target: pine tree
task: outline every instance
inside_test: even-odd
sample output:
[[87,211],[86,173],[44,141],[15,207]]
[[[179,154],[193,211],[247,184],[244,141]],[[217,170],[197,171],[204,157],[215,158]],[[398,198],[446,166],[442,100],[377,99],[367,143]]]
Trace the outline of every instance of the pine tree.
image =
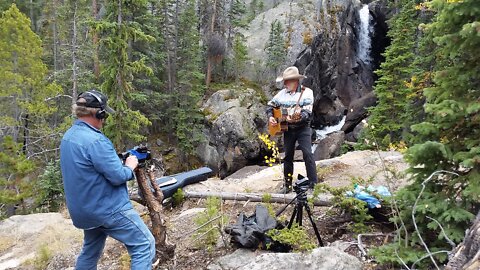
[[5,135],[11,135],[15,143],[22,142],[24,153],[29,157],[47,153],[58,146],[52,145],[52,138],[59,137],[49,122],[49,117],[56,109],[51,98],[60,93],[61,89],[55,84],[46,82],[47,68],[41,59],[42,53],[41,40],[30,28],[30,20],[13,4],[9,10],[5,11],[0,19],[0,97],[1,109],[3,117],[0,118],[0,125]]
[[178,60],[179,68],[176,88],[172,98],[176,106],[171,106],[172,116],[175,123],[175,133],[180,147],[184,150],[187,155],[193,153],[196,145],[201,139],[201,132],[203,116],[199,110],[198,104],[203,96],[205,88],[203,84],[204,75],[201,71],[201,59],[200,36],[198,29],[198,18],[195,11],[195,0],[188,0],[179,17],[178,36]]
[[368,141],[375,141],[382,147],[388,147],[391,142],[405,141],[408,137],[410,125],[417,123],[418,114],[412,114],[410,107],[418,97],[414,93],[412,87],[409,87],[415,70],[414,63],[417,49],[417,27],[419,23],[418,16],[418,12],[415,8],[417,0],[402,0],[397,2],[400,11],[392,17],[389,22],[390,29],[387,35],[391,38],[391,43],[384,53],[385,59],[380,68],[376,73],[379,77],[374,87],[374,91],[378,100],[378,104],[370,109],[369,125],[375,127],[362,135]]
[[245,19],[246,9],[245,3],[241,0],[233,0],[229,11],[228,20],[228,24],[227,51],[228,57],[224,60],[225,78],[233,78],[236,80],[242,76],[248,57],[248,51],[245,38],[241,31],[242,29],[246,29],[248,25]]
[[269,36],[267,43],[265,48],[267,55],[266,67],[270,69],[274,74],[277,74],[280,66],[284,61],[286,57],[286,50],[285,41],[283,35],[284,30],[280,21],[274,20],[271,25]]
[[248,59],[249,59],[248,54],[248,49],[246,45],[245,46],[246,41],[244,36],[240,34],[237,34],[234,39],[233,44],[233,58],[232,56],[233,68],[234,74],[233,75],[235,79],[237,79],[243,74],[244,74]]
[[[477,0],[451,1],[435,0],[430,3],[436,14],[434,20],[426,28],[429,33],[426,38],[433,37],[436,47],[432,54],[435,59],[433,84],[423,89],[426,100],[425,106],[426,120],[422,123],[412,126],[412,130],[418,134],[416,140],[424,142],[411,146],[406,155],[414,182],[398,192],[397,197],[400,213],[398,221],[402,220],[405,226],[398,231],[397,242],[382,248],[389,257],[384,260],[399,262],[398,256],[406,263],[416,262],[427,253],[426,246],[434,253],[434,260],[427,257],[416,264],[427,270],[427,264],[434,264],[438,266],[447,259],[447,251],[452,250],[447,238],[458,244],[464,237],[465,229],[469,227],[480,206],[480,58],[480,37],[478,33],[480,17],[480,7]],[[413,223],[412,214],[415,218],[416,230]]]
[[[5,136],[0,148],[0,205],[6,205],[12,207],[21,203],[24,213],[26,209],[26,205],[24,205],[24,200],[32,195],[32,187],[35,183],[27,178],[27,175],[35,170],[35,165],[33,161],[27,159],[22,151],[23,145],[15,142],[11,136]],[[2,206],[0,209],[0,219],[7,215],[7,214]]]
[[105,57],[105,62],[104,69],[101,74],[104,80],[102,84],[102,89],[110,99],[109,103],[116,111],[108,121],[104,132],[110,137],[117,148],[123,149],[128,141],[132,141],[137,142],[146,139],[143,135],[139,134],[140,127],[148,125],[151,123],[143,114],[138,111],[132,110],[128,103],[134,98],[135,90],[132,84],[133,78],[133,74],[144,72],[151,73],[151,69],[145,65],[145,59],[132,60],[130,42],[140,40],[153,41],[153,37],[145,34],[142,29],[142,26],[137,22],[128,19],[132,17],[132,13],[145,5],[145,1],[138,0],[132,1],[117,0],[116,2],[109,1],[106,6],[106,19],[95,23],[95,28],[101,35],[100,43]]

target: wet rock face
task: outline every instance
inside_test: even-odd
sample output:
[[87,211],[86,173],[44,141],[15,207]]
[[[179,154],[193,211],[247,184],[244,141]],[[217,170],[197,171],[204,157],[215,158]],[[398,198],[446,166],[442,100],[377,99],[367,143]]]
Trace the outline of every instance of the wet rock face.
[[369,36],[371,40],[371,51],[370,55],[371,61],[365,61],[359,57],[359,47],[361,26],[360,11],[363,4],[358,1],[321,1],[320,13],[319,18],[321,27],[313,43],[300,54],[295,64],[308,78],[304,80],[304,84],[312,88],[315,95],[314,117],[313,126],[318,127],[335,124],[343,117],[344,113],[348,116],[351,103],[371,93],[375,77],[373,71],[380,65],[381,55],[388,43],[386,36],[386,26],[387,10],[382,1],[375,1],[369,4],[370,14],[370,24],[373,31]]

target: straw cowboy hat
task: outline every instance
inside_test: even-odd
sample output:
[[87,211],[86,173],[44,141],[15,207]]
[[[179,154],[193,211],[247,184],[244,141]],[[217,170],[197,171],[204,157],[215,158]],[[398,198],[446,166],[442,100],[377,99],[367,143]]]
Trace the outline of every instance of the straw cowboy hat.
[[276,78],[276,82],[281,82],[286,80],[297,79],[302,79],[307,78],[306,76],[299,74],[299,71],[297,67],[293,66],[292,66],[285,69],[282,75]]

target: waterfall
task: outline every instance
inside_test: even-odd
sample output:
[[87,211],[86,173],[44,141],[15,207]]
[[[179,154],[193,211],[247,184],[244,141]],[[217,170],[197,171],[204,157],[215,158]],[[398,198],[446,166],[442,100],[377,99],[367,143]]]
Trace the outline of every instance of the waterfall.
[[372,60],[370,55],[371,47],[371,37],[370,35],[373,31],[373,25],[371,22],[372,18],[370,14],[368,5],[366,3],[359,12],[360,20],[360,26],[358,46],[358,58],[364,63],[368,65]]
[[316,131],[316,140],[312,145],[312,152],[313,154],[315,150],[318,142],[327,137],[328,134],[341,130],[341,129],[345,123],[346,117],[347,116],[344,116],[339,123],[333,126],[327,126],[320,130],[314,130],[315,133]]

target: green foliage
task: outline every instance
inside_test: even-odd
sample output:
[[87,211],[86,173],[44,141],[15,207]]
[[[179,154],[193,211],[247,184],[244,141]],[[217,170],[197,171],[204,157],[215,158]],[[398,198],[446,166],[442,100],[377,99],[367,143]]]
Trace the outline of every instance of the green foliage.
[[230,24],[231,24],[233,28],[246,28],[248,25],[247,21],[245,20],[244,16],[247,11],[244,1],[240,0],[233,0],[229,12],[229,16]]
[[203,83],[204,75],[201,71],[201,63],[200,34],[197,28],[198,22],[198,17],[195,10],[195,1],[189,0],[179,19],[179,36],[177,58],[178,56],[178,76],[177,80],[178,84],[175,93],[171,96],[171,100],[176,106],[170,106],[172,119],[174,120],[174,129],[180,148],[187,154],[192,154],[199,142],[203,139],[201,131],[203,126],[203,115],[198,107],[205,91]]
[[[22,151],[22,144],[15,143],[10,135],[3,138],[0,150],[0,204],[13,205],[23,203],[24,200],[32,195],[32,186],[34,183],[27,178],[27,175],[36,169],[34,162],[26,158]],[[6,216],[4,212],[0,212],[0,217]],[[22,205],[24,210],[26,210],[25,205]]]
[[274,212],[273,206],[271,202],[272,197],[271,194],[267,193],[266,193],[262,195],[262,201],[264,205],[267,209],[270,216],[275,217],[276,215],[275,210]]
[[338,207],[340,208],[352,216],[353,224],[349,226],[351,230],[357,233],[361,233],[369,230],[369,226],[365,223],[373,218],[368,212],[367,204],[365,202],[355,198],[346,196],[346,191],[352,191],[354,187],[332,187],[326,184],[321,183],[314,186],[314,194],[326,193],[330,193],[334,196],[332,200],[334,207]]
[[184,195],[183,189],[180,188],[173,194],[172,199],[173,197],[173,202],[174,206],[178,206],[182,204],[185,200],[185,193]]
[[[429,53],[431,57],[427,60],[433,64],[433,83],[418,86],[425,96],[425,121],[412,127],[417,134],[415,140],[417,144],[409,148],[405,156],[411,167],[412,184],[400,190],[395,197],[400,211],[399,216],[394,219],[398,222],[402,221],[405,227],[399,230],[395,242],[376,253],[383,252],[379,259],[398,263],[395,250],[406,263],[412,263],[425,254],[421,238],[427,243],[431,252],[451,249],[444,236],[458,244],[463,238],[465,229],[469,227],[479,206],[480,196],[480,155],[478,149],[480,142],[480,110],[478,103],[480,87],[479,83],[480,79],[479,65],[480,61],[480,37],[477,31],[471,31],[480,19],[480,9],[476,0],[454,1],[433,0],[428,5],[435,13],[432,22],[421,27],[427,32],[418,43],[428,46],[434,45]],[[438,262],[445,262],[446,258],[445,254],[434,255]],[[420,268],[427,269],[432,262],[428,260],[423,260]],[[427,74],[430,70],[425,67],[423,71]],[[419,229],[415,230],[414,221]],[[442,225],[443,231],[438,224]]]
[[232,77],[238,80],[246,70],[248,59],[249,61],[248,53],[248,49],[246,45],[246,41],[245,37],[241,34],[236,34],[233,40],[233,54],[231,58],[228,58],[229,63],[230,61],[231,70],[230,72]]
[[282,24],[279,20],[274,20],[270,27],[269,37],[265,47],[266,55],[267,53],[266,67],[272,70],[276,75],[280,66],[284,61],[286,57],[286,53],[285,40],[283,36],[284,30]]
[[0,22],[0,112],[0,127],[6,135],[11,135],[15,142],[24,142],[24,152],[30,156],[34,156],[38,152],[45,150],[50,144],[55,134],[49,124],[49,116],[57,110],[50,98],[60,93],[60,88],[55,84],[46,82],[47,68],[41,59],[42,51],[42,44],[40,39],[30,28],[31,24],[28,18],[18,10],[14,3],[10,8],[1,15]]
[[294,223],[289,230],[287,227],[279,230],[275,229],[270,230],[265,234],[270,237],[275,241],[291,246],[294,251],[298,252],[302,252],[309,251],[315,248],[316,246],[312,239],[309,236],[305,229],[301,226],[296,223]]
[[247,17],[247,22],[251,22],[257,15],[257,14],[261,12],[261,8],[260,3],[264,4],[263,3],[263,0],[252,0],[249,5]]
[[381,68],[375,72],[379,77],[374,87],[374,91],[378,99],[378,104],[370,109],[369,125],[375,127],[362,134],[363,139],[369,141],[376,141],[379,147],[384,149],[392,142],[397,142],[401,140],[406,140],[411,132],[409,128],[411,124],[418,123],[422,110],[419,101],[423,97],[412,86],[412,77],[418,67],[421,63],[415,62],[416,55],[415,50],[417,35],[417,27],[420,21],[418,12],[415,8],[416,4],[420,0],[402,0],[396,2],[400,11],[393,16],[389,21],[390,30],[387,35],[391,38],[391,43],[384,53],[385,61],[381,64]]
[[197,240],[196,244],[200,247],[205,247],[210,250],[215,246],[219,237],[221,230],[223,230],[223,225],[228,221],[226,216],[220,211],[221,207],[221,200],[217,197],[208,197],[206,203],[206,207],[205,211],[197,215],[193,222],[198,226],[198,229],[193,236],[195,240]]
[[50,260],[52,257],[52,252],[48,246],[48,244],[43,244],[38,248],[38,252],[37,254],[34,258],[32,263],[35,268],[35,269],[40,270],[46,269]]
[[61,206],[65,203],[63,187],[63,182],[60,167],[58,161],[53,161],[48,163],[42,175],[40,175],[38,182],[36,186],[36,200],[37,210],[44,212],[54,212],[59,210]]
[[145,1],[136,0],[138,1],[121,1],[120,5],[116,2],[109,2],[106,6],[107,13],[105,19],[101,21],[93,23],[95,29],[101,36],[100,43],[106,57],[104,68],[101,74],[104,80],[102,84],[102,89],[110,98],[109,102],[116,111],[109,120],[105,128],[105,132],[109,137],[117,148],[123,149],[127,141],[139,142],[146,138],[138,132],[142,126],[147,126],[152,123],[141,112],[132,110],[127,102],[133,97],[135,90],[132,84],[133,75],[139,73],[144,73],[151,74],[152,70],[145,63],[145,58],[133,60],[129,54],[130,42],[135,41],[153,42],[154,38],[144,33],[142,26],[137,22],[128,19],[133,13],[146,5]]

